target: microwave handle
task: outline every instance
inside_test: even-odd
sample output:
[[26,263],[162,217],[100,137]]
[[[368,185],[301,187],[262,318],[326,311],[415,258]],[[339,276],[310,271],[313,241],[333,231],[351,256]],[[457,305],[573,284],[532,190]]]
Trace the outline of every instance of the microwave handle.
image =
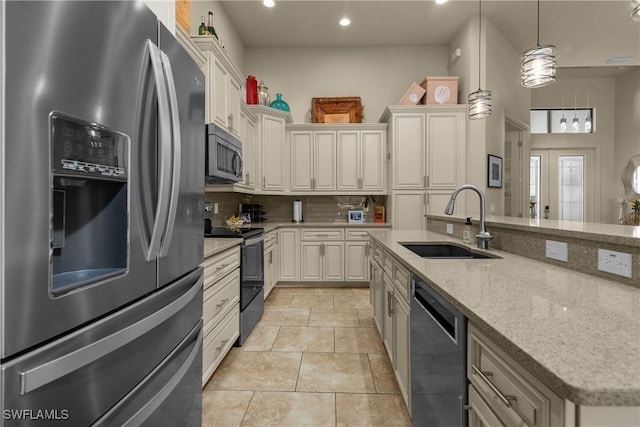
[[169,105],[167,89],[164,83],[164,74],[162,70],[162,62],[158,48],[151,40],[147,40],[147,46],[151,62],[158,100],[158,121],[159,165],[158,197],[156,207],[156,216],[154,222],[148,249],[145,255],[146,261],[153,261],[157,258],[162,238],[163,228],[167,221],[171,179],[170,173],[171,169],[171,145],[169,140],[171,131]]
[[173,159],[171,182],[170,197],[168,209],[168,215],[159,254],[160,257],[167,257],[172,238],[177,212],[178,199],[181,185],[180,181],[181,175],[182,148],[180,123],[176,89],[171,64],[169,58],[164,52],[160,51],[161,58],[164,71],[164,75],[169,97],[169,102],[172,133],[173,152],[172,161]]
[[[235,176],[239,178],[242,178],[242,174],[243,160],[241,155],[238,151],[234,153],[233,162],[233,167]],[[238,164],[238,167],[236,167],[236,164]]]

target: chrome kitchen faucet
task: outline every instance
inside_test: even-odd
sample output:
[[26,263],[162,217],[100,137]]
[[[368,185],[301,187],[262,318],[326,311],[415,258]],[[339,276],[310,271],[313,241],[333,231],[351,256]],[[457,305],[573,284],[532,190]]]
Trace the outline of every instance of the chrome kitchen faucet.
[[483,249],[489,249],[489,242],[493,237],[485,230],[485,198],[483,192],[478,187],[468,184],[460,186],[454,190],[446,207],[444,213],[448,215],[452,215],[454,210],[455,200],[457,196],[461,191],[466,189],[474,191],[478,194],[480,203],[480,228],[479,232],[476,236],[477,244],[478,248]]

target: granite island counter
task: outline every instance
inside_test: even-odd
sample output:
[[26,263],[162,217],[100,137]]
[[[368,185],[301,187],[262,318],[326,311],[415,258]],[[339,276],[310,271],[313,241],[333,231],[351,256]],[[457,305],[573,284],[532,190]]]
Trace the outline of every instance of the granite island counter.
[[[460,240],[436,233],[419,230],[375,230],[370,232],[372,238],[409,270],[430,285],[447,300],[462,311],[469,320],[476,325],[518,362],[561,397],[577,405],[590,406],[615,406],[640,407],[640,289],[501,251],[488,250],[501,259],[423,259],[399,244],[405,242],[452,242],[463,244]],[[632,417],[640,421],[640,408],[627,408],[632,410]]]

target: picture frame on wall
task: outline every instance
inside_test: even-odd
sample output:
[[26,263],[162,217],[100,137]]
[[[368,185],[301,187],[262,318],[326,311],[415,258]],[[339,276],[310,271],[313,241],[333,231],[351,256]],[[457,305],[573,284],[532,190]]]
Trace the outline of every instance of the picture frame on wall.
[[503,161],[502,157],[497,156],[489,154],[488,157],[488,187],[497,188],[501,188],[503,179]]

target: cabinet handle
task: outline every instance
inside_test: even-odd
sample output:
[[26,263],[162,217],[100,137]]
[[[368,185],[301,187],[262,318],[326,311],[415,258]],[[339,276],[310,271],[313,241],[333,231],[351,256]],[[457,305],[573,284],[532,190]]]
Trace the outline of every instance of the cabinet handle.
[[311,180],[311,185],[312,189],[315,189],[316,187],[316,180],[317,179],[313,178]]
[[388,296],[387,303],[387,308],[388,316],[390,317],[394,312],[394,310],[392,306],[392,301],[394,297],[393,292],[391,291],[387,291],[387,298]]
[[222,340],[219,347],[216,347],[216,352],[220,352],[225,345],[229,340],[228,338],[223,340]]
[[273,264],[273,252],[269,252],[271,253],[268,255],[270,255],[269,262],[271,264]]
[[221,265],[217,267],[216,266],[215,272],[217,272],[223,269],[229,265],[230,264],[226,263]]
[[365,246],[365,256],[369,256],[370,252],[370,245],[371,247],[370,243],[367,243]]
[[423,185],[426,189],[427,185],[427,179],[426,175],[423,175]]
[[250,173],[248,172],[247,171],[246,176],[247,184],[250,184],[251,183],[250,178]]
[[324,256],[324,246],[325,246],[323,242],[320,246],[320,255],[323,256]]
[[362,178],[358,178],[358,188],[361,189],[362,187]]
[[219,304],[216,304],[216,308],[219,308],[225,305],[229,300],[229,298],[224,298],[226,299],[221,300]]
[[494,375],[490,372],[484,373],[474,365],[472,365],[473,370],[489,387],[498,397],[503,403],[506,407],[511,407],[513,402],[517,401],[517,398],[514,396],[506,396],[491,382],[487,376],[491,376]]
[[266,186],[266,178],[267,177],[263,176],[263,190]]
[[426,177],[426,187],[429,187],[430,185],[430,178],[428,174]]
[[233,114],[229,114],[228,117],[228,121],[230,131],[231,130],[233,130]]

